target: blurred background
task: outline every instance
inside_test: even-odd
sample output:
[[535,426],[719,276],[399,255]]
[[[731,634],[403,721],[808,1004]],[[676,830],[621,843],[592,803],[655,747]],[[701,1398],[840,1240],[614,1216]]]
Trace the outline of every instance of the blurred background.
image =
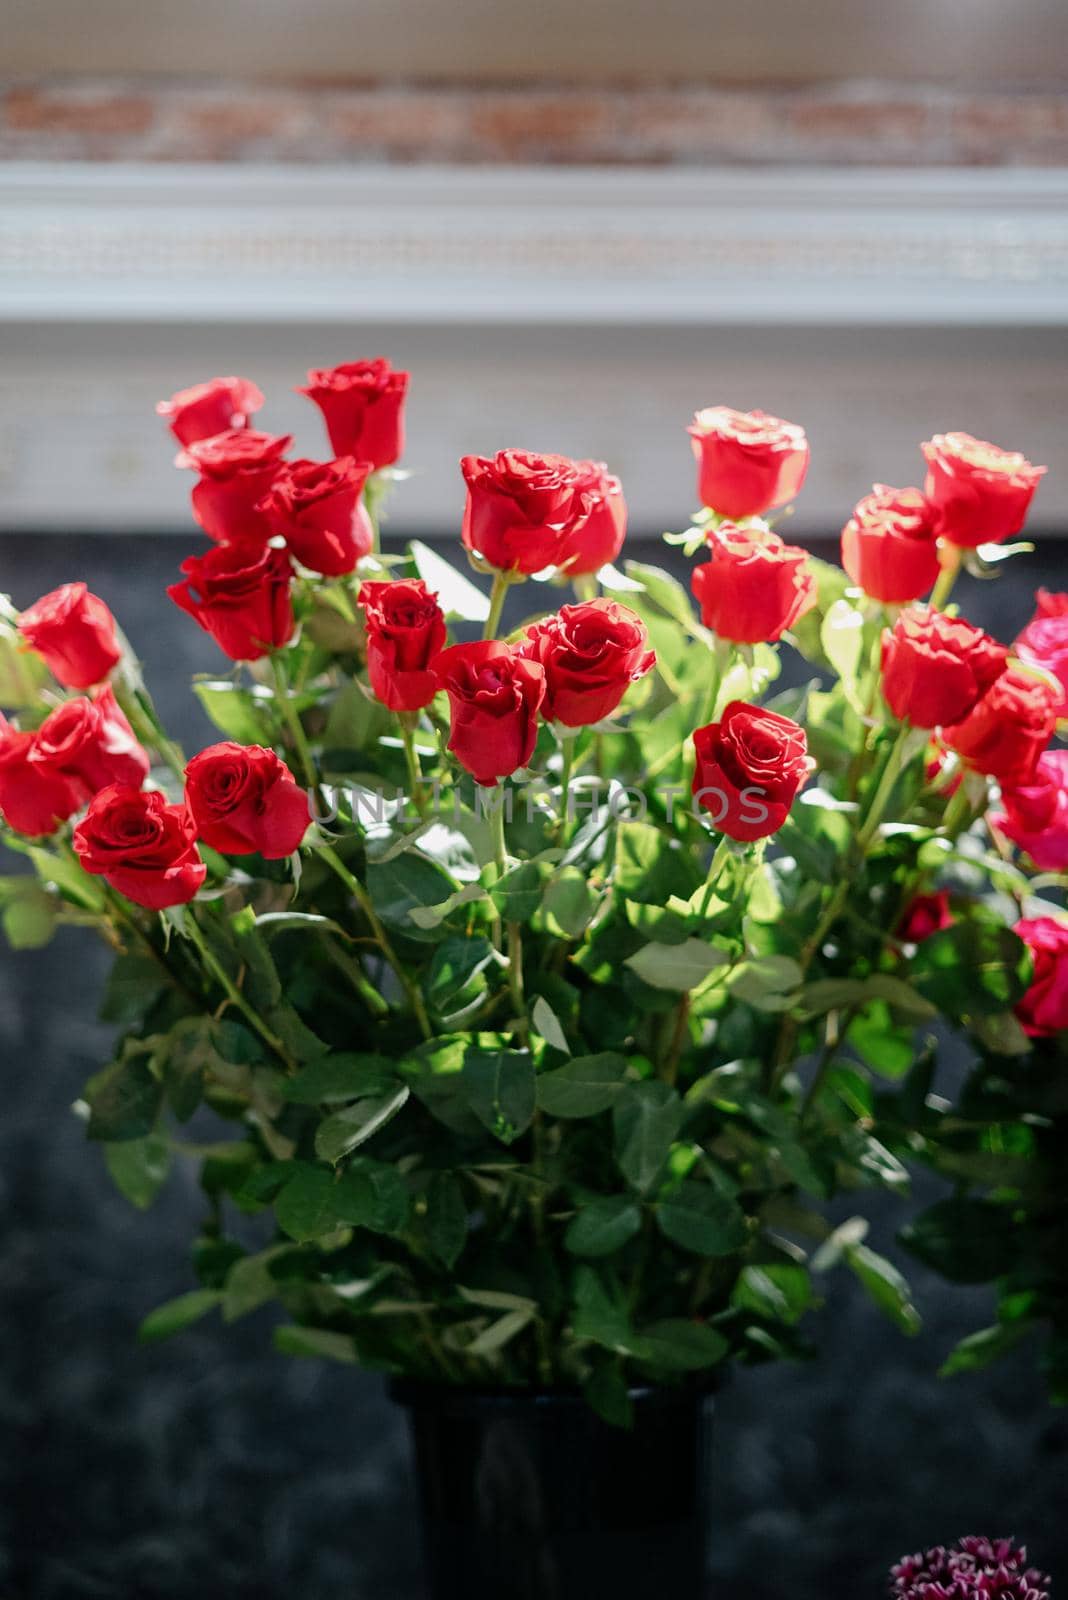
[[[263,426],[294,433],[300,454],[323,453],[317,413],[292,391],[309,367],[381,352],[412,372],[407,482],[393,496],[387,536],[455,540],[463,496],[456,458],[512,444],[606,459],[626,483],[635,555],[650,559],[660,530],[684,525],[695,494],[685,424],[699,405],[759,406],[806,425],[814,461],[790,534],[824,552],[871,481],[918,482],[920,439],[960,427],[1049,465],[1032,517],[1037,551],[996,585],[968,584],[967,612],[1007,640],[1028,620],[1037,583],[1065,588],[1068,523],[1068,50],[1059,0],[810,0],[810,4],[529,0],[188,0],[179,8],[108,0],[0,0],[0,584],[22,607],[59,582],[83,577],[119,614],[172,728],[191,749],[209,738],[186,689],[189,674],[218,666],[213,646],[161,593],[198,538],[155,401],[216,372],[249,375],[268,393]],[[179,1177],[144,1216],[120,1200],[68,1108],[110,1043],[94,1009],[107,955],[67,929],[44,955],[1,951],[0,1289],[0,1595],[37,1600],[307,1595],[417,1597],[415,1513],[404,1431],[374,1378],[273,1357],[266,1313],[224,1331],[206,1323],[160,1349],[135,1344],[140,1316],[193,1283],[183,1247],[200,1199]],[[714,1572],[721,1590],[769,1600],[875,1595],[899,1551],[970,1532],[1018,1533],[1063,1583],[1068,1577],[1064,1492],[1068,1419],[1049,1410],[1026,1351],[985,1376],[942,1384],[933,1373],[954,1340],[986,1319],[983,1292],[952,1289],[912,1270],[926,1331],[908,1344],[851,1291],[835,1289],[813,1328],[822,1354],[806,1367],[741,1374],[721,1400],[716,1452]],[[904,1208],[887,1206],[878,1227],[888,1252]]]

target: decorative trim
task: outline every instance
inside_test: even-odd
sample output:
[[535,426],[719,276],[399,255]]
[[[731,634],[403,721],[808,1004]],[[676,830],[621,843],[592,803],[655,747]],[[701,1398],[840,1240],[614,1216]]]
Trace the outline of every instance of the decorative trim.
[[1057,170],[680,170],[520,168],[513,169],[88,166],[14,162],[0,169],[0,317],[8,320],[218,322],[472,324],[763,324],[1048,326],[1068,323],[1068,172]]

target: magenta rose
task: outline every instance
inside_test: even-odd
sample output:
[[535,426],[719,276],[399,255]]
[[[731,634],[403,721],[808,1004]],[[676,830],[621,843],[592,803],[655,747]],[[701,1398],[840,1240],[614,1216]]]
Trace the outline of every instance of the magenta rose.
[[1015,1007],[1015,1012],[1026,1032],[1033,1037],[1051,1036],[1068,1029],[1068,921],[1044,916],[1017,922],[1014,930],[1031,951],[1034,967],[1033,980],[1027,992]]

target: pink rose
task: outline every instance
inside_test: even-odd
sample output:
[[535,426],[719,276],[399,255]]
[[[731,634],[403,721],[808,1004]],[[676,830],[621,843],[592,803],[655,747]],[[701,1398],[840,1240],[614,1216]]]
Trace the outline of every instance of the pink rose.
[[1058,709],[1059,716],[1068,716],[1068,593],[1055,593],[1042,588],[1036,595],[1036,611],[1033,618],[1017,639],[1014,648],[1018,658],[1042,668],[1058,679],[1063,690]]
[[1034,974],[1031,986],[1014,1010],[1025,1031],[1033,1037],[1051,1036],[1068,1029],[1068,922],[1050,917],[1040,917],[1018,921],[1014,930],[1030,949],[1034,965]]
[[1046,751],[1039,759],[1033,774],[1025,784],[1015,787],[1005,786],[1001,792],[1004,811],[990,815],[989,822],[1006,838],[1027,854],[1039,871],[1068,872],[1068,750]]

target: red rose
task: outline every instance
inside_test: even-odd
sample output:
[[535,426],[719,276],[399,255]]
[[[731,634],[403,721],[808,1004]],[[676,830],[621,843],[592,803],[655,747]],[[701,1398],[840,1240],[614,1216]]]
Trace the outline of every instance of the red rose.
[[569,578],[595,573],[617,558],[625,540],[627,521],[627,509],[620,480],[609,474],[604,462],[577,462],[580,475],[579,492],[582,508],[579,518],[564,532],[556,556],[557,567]]
[[620,703],[630,683],[638,680],[655,665],[655,653],[649,649],[646,626],[630,609],[604,597],[592,602],[564,606],[556,615],[527,629],[527,642],[519,646],[519,653],[544,668],[546,688],[542,716],[570,727],[588,726],[610,715]]
[[1056,695],[1046,682],[1018,668],[1009,666],[960,724],[943,729],[946,743],[974,768],[997,779],[1003,785],[1017,786],[1029,783],[1056,727]]
[[192,507],[195,519],[208,536],[219,542],[261,543],[272,535],[271,525],[260,505],[281,473],[281,458],[292,441],[290,436],[275,436],[249,429],[234,429],[189,445],[176,458],[176,465],[200,472],[200,480],[192,490]]
[[545,675],[540,665],[528,660],[499,640],[454,645],[437,656],[433,671],[438,684],[448,692],[451,717],[449,748],[478,784],[490,788],[528,763],[537,739],[538,715],[545,693]]
[[271,750],[258,746],[244,746],[227,740],[207,748],[191,760],[186,769],[186,803],[196,825],[197,836],[210,847],[229,856],[257,852],[266,859],[282,859],[297,851],[311,820],[307,793],[298,786],[286,764]]
[[701,610],[702,622],[722,639],[745,644],[777,640],[817,602],[816,581],[806,569],[808,554],[801,548],[785,544],[779,536],[762,524],[742,528],[728,522],[709,534],[711,561],[693,568],[692,587]]
[[43,768],[32,760],[35,738],[32,732],[15,730],[0,717],[0,815],[9,826],[17,832],[33,837],[51,834],[79,808],[80,801],[72,785],[60,774]]
[[692,736],[697,757],[692,789],[695,800],[709,814],[715,827],[737,841],[749,842],[773,835],[784,823],[797,793],[807,779],[811,767],[804,730],[793,720],[745,702],[733,701],[726,707],[719,722],[697,729]]
[[884,697],[895,716],[918,727],[931,728],[957,722],[967,715],[1005,669],[1008,655],[1007,649],[971,623],[917,606],[900,614],[892,629],[884,633],[882,648],[882,685]]
[[204,882],[207,870],[197,854],[195,826],[186,806],[169,804],[160,792],[143,792],[116,783],[97,794],[74,833],[73,844],[85,872],[104,877],[110,886],[134,902],[153,911],[190,901]]
[[803,428],[757,410],[746,414],[723,406],[698,411],[689,429],[693,450],[699,465],[699,495],[703,505],[732,520],[761,515],[795,498],[805,480],[809,462],[809,447]]
[[1018,657],[1042,668],[1058,679],[1063,690],[1058,708],[1059,716],[1068,716],[1068,593],[1055,593],[1041,588],[1036,595],[1036,613],[1016,641],[1014,650]]
[[181,444],[188,445],[230,430],[248,427],[249,417],[263,406],[264,396],[255,384],[241,377],[217,377],[177,392],[168,400],[159,402],[156,407],[157,414],[167,419],[171,431]]
[[324,463],[298,459],[283,466],[271,490],[258,508],[266,517],[273,533],[284,538],[294,558],[309,570],[329,577],[351,574],[360,559],[371,551],[374,541],[373,527],[360,498],[372,467],[367,463],[358,463],[348,456]]
[[104,602],[88,591],[84,581],[64,585],[42,597],[18,617],[18,626],[23,638],[44,660],[57,681],[68,688],[83,689],[102,682],[121,658],[114,618]]
[[936,517],[932,506],[918,488],[894,489],[884,485],[874,485],[873,492],[858,503],[841,536],[842,565],[853,583],[874,599],[891,605],[917,600],[935,585],[940,569],[936,538]]
[[373,471],[391,465],[399,459],[404,449],[404,406],[409,380],[408,372],[392,370],[387,359],[377,358],[341,364],[334,368],[308,371],[307,386],[296,390],[312,400],[323,414],[332,448],[336,456],[348,455],[360,462],[371,462]]
[[941,890],[936,892],[914,896],[904,912],[896,931],[896,937],[904,943],[917,944],[952,925],[954,921],[947,891]]
[[67,701],[52,712],[37,731],[31,758],[36,766],[67,779],[84,803],[108,785],[120,784],[139,789],[149,772],[150,760],[116,700],[110,684],[89,699],[81,697]]
[[500,571],[532,575],[557,565],[578,523],[587,516],[582,486],[588,481],[587,464],[562,456],[507,449],[490,458],[467,456],[459,463],[468,488],[461,535],[466,548]]
[[1024,784],[1003,787],[1001,797],[1004,811],[990,816],[989,821],[1000,833],[1028,855],[1039,871],[1068,872],[1068,750],[1045,751],[1038,760],[1034,772]]
[[924,491],[939,514],[939,533],[951,544],[971,549],[985,543],[999,542],[1020,533],[1038,483],[1047,468],[1033,466],[1021,453],[1004,450],[959,431],[935,436],[921,446],[928,468]]
[[376,697],[392,711],[415,712],[429,704],[439,688],[432,666],[446,642],[446,624],[435,594],[429,593],[423,580],[400,579],[388,582],[362,582],[357,601],[364,609],[370,682]]
[[1054,1035],[1068,1029],[1068,923],[1051,917],[1018,920],[1014,930],[1029,948],[1033,961],[1033,980],[1027,992],[1014,1009],[1025,1031],[1033,1037]]
[[262,547],[218,546],[201,557],[191,557],[181,564],[184,580],[168,588],[168,594],[176,604],[195,618],[232,660],[256,660],[289,642],[295,627],[290,594],[292,570],[287,552],[273,546]]

